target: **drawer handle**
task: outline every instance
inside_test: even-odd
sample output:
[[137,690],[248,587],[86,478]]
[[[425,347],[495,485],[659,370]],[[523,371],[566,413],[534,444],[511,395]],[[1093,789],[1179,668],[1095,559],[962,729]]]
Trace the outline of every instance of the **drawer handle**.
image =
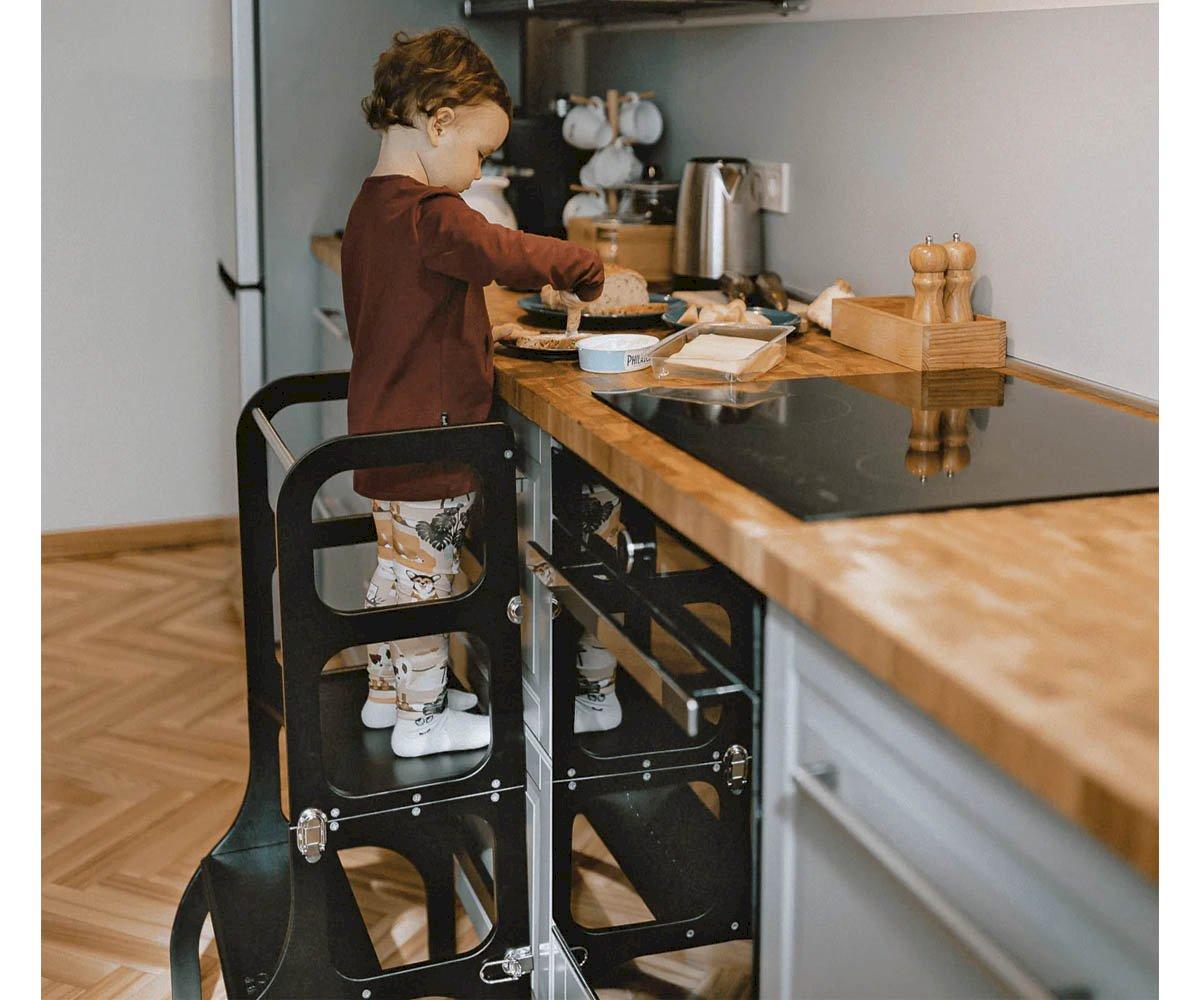
[[344,341],[348,339],[348,332],[332,318],[341,314],[338,310],[314,307],[312,314],[325,330],[330,333],[336,338]]
[[1054,1000],[1057,994],[1043,985],[994,942],[862,819],[849,809],[831,788],[835,772],[831,765],[822,763],[796,769],[790,775],[797,788],[843,830],[858,846],[875,860],[923,909],[927,911],[974,960],[1014,995],[1031,1000]]

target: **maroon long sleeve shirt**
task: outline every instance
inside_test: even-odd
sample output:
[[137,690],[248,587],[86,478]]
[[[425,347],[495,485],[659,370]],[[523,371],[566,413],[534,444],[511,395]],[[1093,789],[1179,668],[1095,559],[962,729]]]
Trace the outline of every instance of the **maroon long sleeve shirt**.
[[[585,301],[599,296],[604,280],[602,263],[596,252],[560,240],[526,234],[491,224],[450,189],[425,185],[406,175],[368,176],[351,208],[342,245],[343,298],[353,356],[349,380],[348,417],[351,434],[485,421],[491,408],[493,387],[493,342],[482,288],[493,281],[524,288],[545,284],[576,291]],[[443,463],[355,471],[354,489],[363,496],[384,500],[428,500],[459,495],[477,486],[472,472],[449,456]]]

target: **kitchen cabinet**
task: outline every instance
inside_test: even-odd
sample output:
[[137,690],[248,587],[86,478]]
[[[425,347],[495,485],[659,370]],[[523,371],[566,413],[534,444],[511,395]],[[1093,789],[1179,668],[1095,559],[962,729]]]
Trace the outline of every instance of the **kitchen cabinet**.
[[[591,538],[582,556],[570,529],[582,484],[602,481],[585,463],[556,446],[549,434],[506,406],[501,410],[516,439],[518,540],[521,551],[521,644],[525,713],[533,993],[543,997],[590,996],[595,988],[620,986],[632,959],[724,942],[751,940],[754,932],[756,830],[755,787],[750,780],[757,729],[757,656],[761,601],[754,592],[695,554],[677,552],[650,514],[630,497],[623,500],[625,573],[604,562],[603,543]],[[610,647],[621,664],[617,682],[624,712],[623,724],[610,733],[574,734],[575,644],[585,629]],[[619,869],[622,888],[581,889],[598,854],[611,872]],[[544,561],[555,573],[552,587],[529,566]],[[686,686],[688,696],[676,703],[671,698]],[[742,960],[747,984],[754,973]],[[744,755],[731,764],[730,748]]]
[[766,627],[763,790],[763,996],[836,998],[998,996],[1147,997],[1157,995],[1157,895],[1155,887],[1075,826],[1058,816],[782,609],[770,605]]

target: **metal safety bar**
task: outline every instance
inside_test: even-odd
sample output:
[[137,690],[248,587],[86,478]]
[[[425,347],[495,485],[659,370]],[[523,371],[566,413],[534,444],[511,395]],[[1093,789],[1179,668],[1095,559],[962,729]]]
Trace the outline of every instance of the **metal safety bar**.
[[[296,459],[274,426],[261,408],[255,407],[251,412],[256,423],[262,432],[266,441],[279,460],[285,472],[289,471],[294,466]],[[332,519],[332,513],[322,498],[318,495],[314,499],[314,506],[319,516],[324,519]]]
[[278,458],[285,471],[289,471],[295,463],[296,459],[262,409],[257,407],[252,410],[253,418],[261,430],[267,443]]
[[[600,622],[604,622],[603,641],[618,658],[647,668],[662,681],[663,709],[691,737],[699,735],[702,710],[705,704],[718,702],[734,694],[751,694],[742,682],[730,679],[722,672],[708,671],[676,677],[650,651],[643,649],[629,628],[614,616],[625,608],[607,608],[603,594],[605,583],[599,582],[598,575],[606,577],[606,582],[616,582],[600,562],[574,565],[549,553],[536,542],[530,542],[528,547],[553,569],[563,584],[549,587],[553,596],[593,635],[597,635]],[[671,628],[660,608],[648,602],[644,606],[666,632],[686,650],[695,654],[695,645],[689,637]]]
[[314,307],[312,315],[322,327],[337,339],[344,341],[348,341],[348,332],[332,318],[341,315],[340,311],[321,307]]

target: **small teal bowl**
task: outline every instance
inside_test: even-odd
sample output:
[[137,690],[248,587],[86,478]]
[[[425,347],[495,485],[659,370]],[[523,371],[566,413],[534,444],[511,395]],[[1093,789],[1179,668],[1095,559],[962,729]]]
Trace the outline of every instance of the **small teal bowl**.
[[595,373],[623,373],[647,368],[650,364],[649,354],[660,342],[658,338],[643,334],[604,334],[585,338],[577,343],[579,365],[582,370]]

